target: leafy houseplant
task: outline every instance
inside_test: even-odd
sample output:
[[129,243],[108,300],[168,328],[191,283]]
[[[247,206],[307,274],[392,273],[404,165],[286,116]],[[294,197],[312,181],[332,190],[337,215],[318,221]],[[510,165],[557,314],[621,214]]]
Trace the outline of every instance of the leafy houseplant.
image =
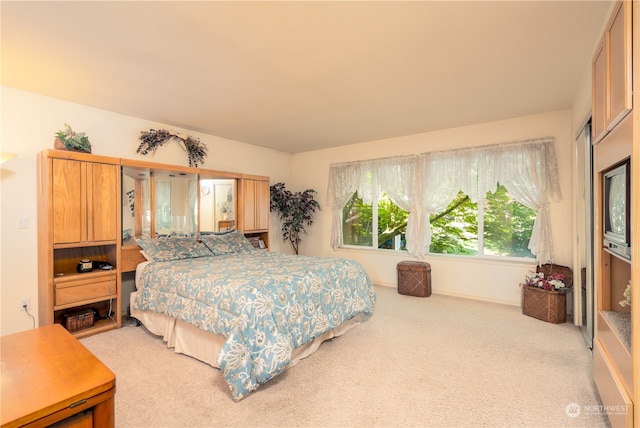
[[88,138],[84,132],[77,133],[73,131],[69,124],[65,123],[64,126],[64,130],[58,130],[55,135],[56,139],[54,145],[56,149],[91,153],[91,145]]
[[316,210],[320,210],[320,205],[314,198],[316,191],[312,189],[308,189],[303,192],[299,192],[293,193],[286,189],[284,183],[276,183],[270,187],[270,210],[277,213],[282,222],[282,234],[284,242],[288,240],[297,256],[299,253],[299,245],[301,241],[301,232],[306,234],[305,225],[311,226],[313,222],[313,216]]

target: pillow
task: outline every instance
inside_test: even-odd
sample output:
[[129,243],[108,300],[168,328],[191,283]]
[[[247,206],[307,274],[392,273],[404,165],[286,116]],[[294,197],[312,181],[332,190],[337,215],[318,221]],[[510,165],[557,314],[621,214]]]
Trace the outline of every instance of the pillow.
[[167,261],[211,256],[213,255],[206,246],[199,242],[194,237],[164,237],[166,238],[143,239],[136,239],[137,243],[142,249],[142,253],[147,260],[154,261]]
[[250,251],[254,251],[254,247],[252,245],[240,231],[234,230],[227,233],[201,236],[202,241],[214,255],[220,255],[234,253],[245,253]]

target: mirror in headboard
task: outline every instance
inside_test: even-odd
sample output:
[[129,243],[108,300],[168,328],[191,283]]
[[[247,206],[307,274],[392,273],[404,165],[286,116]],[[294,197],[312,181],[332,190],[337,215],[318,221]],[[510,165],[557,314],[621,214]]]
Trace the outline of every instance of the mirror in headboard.
[[192,236],[198,234],[198,174],[161,172],[152,172],[151,176],[154,184],[154,219],[153,226],[154,236]]
[[149,169],[143,169],[127,167],[123,167],[122,174],[122,246],[135,245],[135,237],[149,238],[151,235],[151,193],[150,188],[151,184],[150,173]]
[[198,175],[195,173],[177,172],[123,166],[122,174],[123,216],[122,214],[123,245],[135,245],[135,238],[144,238],[173,235],[196,235],[198,231]]
[[122,159],[122,256],[121,261],[123,272],[133,271],[139,262],[144,261],[135,239],[169,235],[178,236],[196,235],[200,233],[224,231],[235,227],[236,215],[238,211],[237,192],[237,180],[241,178],[241,174],[128,160]]
[[200,233],[204,234],[212,232],[222,232],[234,228],[235,224],[236,179],[222,179],[200,178]]

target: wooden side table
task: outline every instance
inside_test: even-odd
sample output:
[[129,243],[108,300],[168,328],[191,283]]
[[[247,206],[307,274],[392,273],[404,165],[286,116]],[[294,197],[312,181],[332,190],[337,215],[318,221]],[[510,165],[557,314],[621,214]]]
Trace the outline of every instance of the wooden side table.
[[218,230],[219,232],[223,232],[231,230],[234,228],[235,221],[233,220],[220,220],[222,221],[218,221]]
[[1,352],[0,357],[1,408],[0,419],[1,427],[38,426],[46,426],[64,420],[65,426],[73,426],[114,427],[115,419],[114,401],[115,387],[115,375],[70,333],[57,323],[31,330],[0,337]]

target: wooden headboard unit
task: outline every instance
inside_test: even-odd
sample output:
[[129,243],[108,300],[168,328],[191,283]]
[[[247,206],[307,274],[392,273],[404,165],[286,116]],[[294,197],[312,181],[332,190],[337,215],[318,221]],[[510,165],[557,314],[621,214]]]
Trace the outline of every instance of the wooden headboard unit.
[[[160,177],[188,176],[198,180],[196,203],[198,208],[197,216],[198,232],[200,232],[200,221],[202,208],[201,201],[202,194],[201,189],[202,180],[235,180],[233,196],[233,211],[236,228],[243,231],[245,235],[259,236],[268,247],[268,225],[254,226],[252,221],[246,220],[254,214],[247,213],[243,201],[247,197],[255,198],[254,194],[248,195],[242,190],[246,187],[245,182],[266,182],[267,191],[266,206],[263,201],[259,207],[255,205],[255,200],[247,201],[246,205],[252,207],[262,216],[269,212],[269,202],[268,191],[269,177],[172,165],[121,159],[123,186],[124,190],[126,176],[135,181],[135,187],[133,207],[147,207],[150,217],[148,221],[147,230],[148,236],[156,236],[155,223],[156,179]],[[141,253],[141,249],[133,238],[121,243],[120,272],[132,272],[136,270],[138,264],[146,260]],[[132,237],[139,236],[142,230],[143,218],[143,210],[136,210],[132,208],[134,220]],[[129,209],[130,205],[123,201],[122,210]]]

